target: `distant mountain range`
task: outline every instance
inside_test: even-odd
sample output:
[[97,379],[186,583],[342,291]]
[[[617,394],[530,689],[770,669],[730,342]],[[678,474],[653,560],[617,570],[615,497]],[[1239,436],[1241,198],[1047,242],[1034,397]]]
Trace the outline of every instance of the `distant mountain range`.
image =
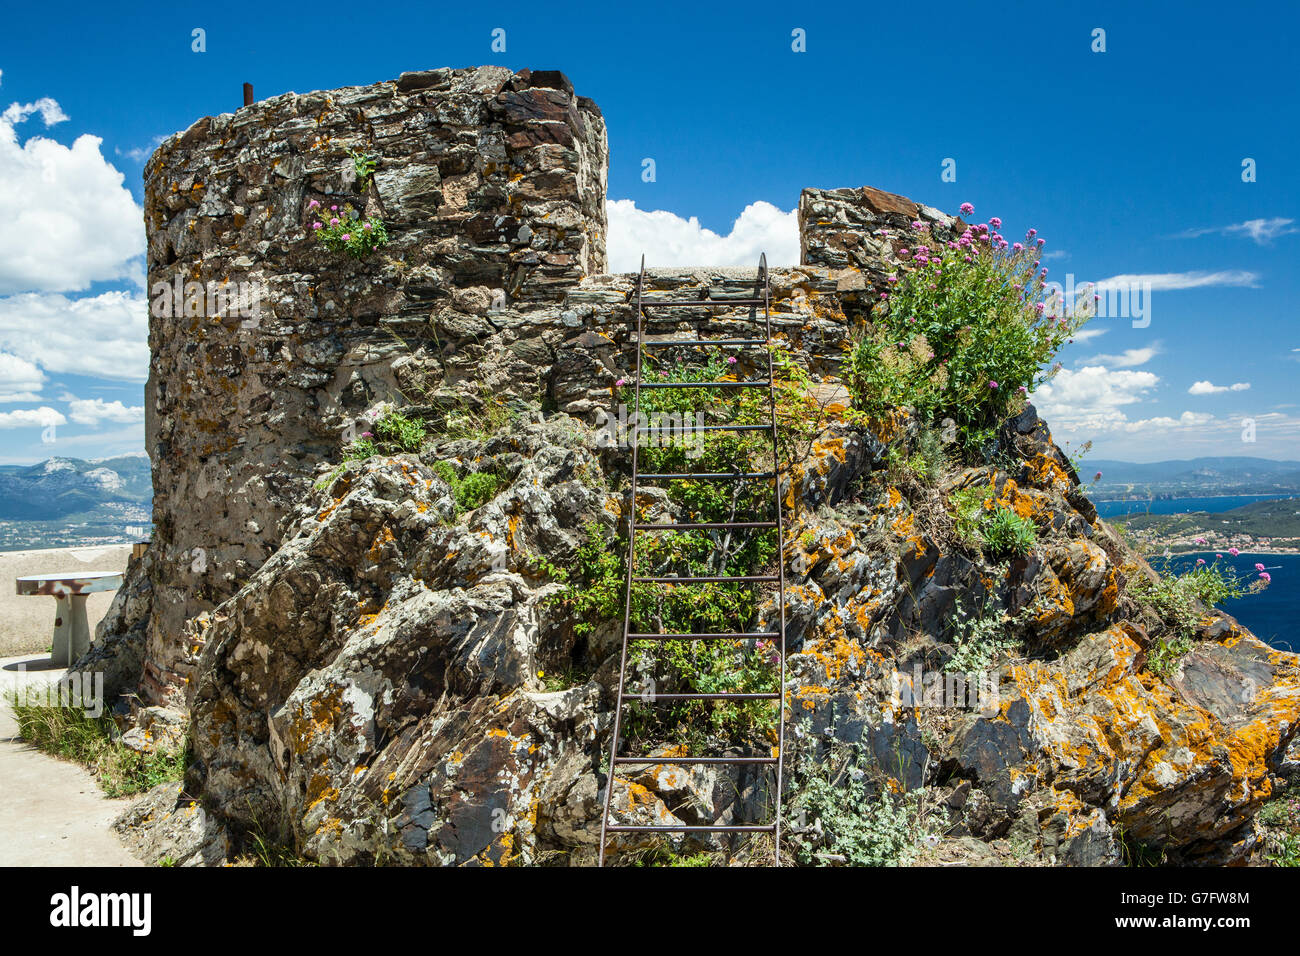
[[1085,459],[1080,467],[1080,476],[1086,483],[1099,470],[1103,477],[1092,485],[1090,496],[1099,499],[1138,497],[1174,497],[1245,494],[1300,494],[1300,461],[1279,461],[1249,457],[1203,457],[1186,460],[1174,460],[1140,464],[1113,460]]
[[19,521],[49,521],[94,511],[102,505],[117,504],[149,507],[152,497],[151,470],[148,458],[142,455],[89,461],[73,458],[56,457],[39,464],[27,466],[0,466],[0,520]]
[[[133,541],[149,535],[152,498],[151,469],[147,456],[141,455],[94,460],[59,457],[37,464],[0,466],[0,550]],[[1087,484],[1098,470],[1103,478],[1093,482],[1088,494],[1096,500],[1197,497],[1223,495],[1300,495],[1300,461],[1279,461],[1248,457],[1206,457],[1139,464],[1113,460],[1085,459],[1080,468],[1080,478]]]

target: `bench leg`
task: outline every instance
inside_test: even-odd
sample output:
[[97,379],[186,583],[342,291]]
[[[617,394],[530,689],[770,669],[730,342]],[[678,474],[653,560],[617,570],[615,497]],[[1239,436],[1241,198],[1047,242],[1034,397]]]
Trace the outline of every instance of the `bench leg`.
[[70,597],[71,604],[70,608],[72,629],[70,636],[70,653],[69,666],[81,658],[90,649],[90,637],[86,607],[88,595],[84,594],[75,594]]
[[73,627],[72,596],[56,596],[56,615],[52,641],[51,662],[56,666],[65,667],[69,665],[71,648],[70,643]]
[[56,596],[56,617],[52,645],[51,662],[57,666],[68,667],[86,653],[90,645],[90,640],[86,607],[87,594],[75,594],[66,596]]

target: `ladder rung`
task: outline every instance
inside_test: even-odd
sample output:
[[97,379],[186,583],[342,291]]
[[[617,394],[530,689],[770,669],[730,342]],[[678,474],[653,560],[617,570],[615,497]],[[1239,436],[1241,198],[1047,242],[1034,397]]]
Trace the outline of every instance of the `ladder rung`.
[[772,384],[770,380],[746,380],[733,382],[727,381],[701,382],[676,382],[642,383],[639,387],[643,389],[661,388],[665,389],[688,388],[729,388],[768,387]]
[[614,764],[619,765],[661,765],[684,764],[719,765],[737,764],[741,765],[750,764],[777,764],[779,757],[702,757],[648,758],[623,756],[614,758]]
[[716,639],[775,639],[781,636],[779,632],[683,632],[681,633],[629,633],[626,637],[630,640],[699,640]]
[[639,701],[651,703],[661,701],[686,700],[777,700],[781,696],[779,692],[765,693],[733,693],[719,692],[717,693],[639,693],[628,697],[635,696]]
[[638,434],[651,434],[663,431],[673,434],[708,431],[771,431],[772,425],[746,425],[725,424],[721,425],[685,426],[680,428],[666,427],[655,427],[637,428]]
[[713,522],[691,523],[647,523],[634,525],[635,530],[649,531],[664,530],[682,531],[687,530],[703,530],[710,529],[719,530],[741,528],[777,528],[777,521],[753,521],[751,522]]
[[606,828],[608,832],[735,832],[739,833],[770,832],[775,832],[775,825],[735,825],[731,826],[715,825],[684,825],[680,826],[660,825],[621,825],[609,824]]
[[643,308],[647,306],[666,307],[677,307],[734,306],[743,305],[750,306],[767,304],[767,300],[760,298],[749,298],[688,300],[654,300],[642,299],[640,304]]
[[637,583],[764,583],[770,582],[774,583],[780,580],[779,576],[773,575],[761,575],[757,576],[714,576],[692,577],[635,577],[631,580]]
[[642,343],[632,343],[651,347],[692,346],[706,345],[711,346],[741,346],[768,345],[768,339],[741,339],[703,340],[696,339],[692,340],[649,340]]
[[638,479],[647,480],[715,480],[738,479],[770,479],[776,476],[774,472],[738,472],[734,473],[645,473],[638,475]]

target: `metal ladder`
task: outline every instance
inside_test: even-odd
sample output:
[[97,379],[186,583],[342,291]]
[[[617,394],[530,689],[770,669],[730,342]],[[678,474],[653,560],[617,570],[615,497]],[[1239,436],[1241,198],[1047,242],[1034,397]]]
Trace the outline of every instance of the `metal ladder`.
[[[628,514],[628,553],[624,624],[618,690],[600,837],[599,865],[603,867],[610,833],[773,833],[775,864],[780,865],[781,810],[785,725],[785,687],[786,679],[784,529],[780,488],[773,371],[769,278],[765,253],[760,258],[757,284],[762,293],[751,298],[682,300],[646,300],[644,255],[636,287],[636,366],[634,386],[634,407],[628,439],[632,448],[631,502]],[[761,639],[779,642],[780,680],[775,693],[687,693],[650,695],[649,702],[692,700],[777,700],[779,704],[777,756],[763,757],[692,756],[655,758],[619,755],[627,676],[629,644],[633,641],[701,641],[721,639]],[[771,439],[773,471],[765,472],[639,474],[638,455],[640,433],[654,430],[642,427],[640,414],[641,388],[767,388],[769,400],[769,423],[765,425],[700,425],[702,431],[768,432]],[[639,825],[610,823],[610,810],[617,768],[631,765],[652,766],[669,765],[776,765],[775,819],[769,824],[706,825]],[[632,584],[699,584],[724,582],[757,584],[776,583],[780,626],[776,632],[641,633],[632,631]],[[741,529],[777,529],[777,575],[682,577],[636,577],[636,537],[638,532]],[[692,523],[640,523],[637,519],[637,492],[640,481],[686,480],[771,480],[773,514],[772,520]],[[730,382],[642,382],[642,355],[645,348],[684,346],[762,346],[766,348],[767,379]],[[752,321],[759,306],[763,309],[764,338],[645,340],[644,333],[646,307],[667,309],[704,306],[749,307]]]

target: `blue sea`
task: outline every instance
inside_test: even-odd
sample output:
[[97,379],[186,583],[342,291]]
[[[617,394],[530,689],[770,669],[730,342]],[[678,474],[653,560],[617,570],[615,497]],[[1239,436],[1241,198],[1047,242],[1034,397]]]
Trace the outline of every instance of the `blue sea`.
[[[1282,650],[1300,652],[1300,554],[1256,555],[1241,553],[1235,558],[1225,552],[1221,561],[1235,569],[1240,577],[1251,579],[1257,577],[1256,563],[1264,564],[1272,579],[1270,586],[1260,593],[1225,602],[1221,607],[1263,640]],[[1177,514],[1195,511],[1218,513],[1270,498],[1292,498],[1296,496],[1249,495],[1177,498],[1134,501],[1093,501],[1100,516],[1108,519],[1134,513]],[[1194,565],[1198,557],[1214,561],[1214,552],[1180,554],[1169,558],[1170,569],[1178,573]],[[1163,571],[1165,560],[1157,556],[1151,563]]]
[[1137,513],[1165,514],[1179,514],[1197,511],[1220,512],[1265,500],[1295,498],[1290,495],[1239,495],[1231,496],[1196,497],[1130,500],[1092,500],[1099,514],[1104,520]]

